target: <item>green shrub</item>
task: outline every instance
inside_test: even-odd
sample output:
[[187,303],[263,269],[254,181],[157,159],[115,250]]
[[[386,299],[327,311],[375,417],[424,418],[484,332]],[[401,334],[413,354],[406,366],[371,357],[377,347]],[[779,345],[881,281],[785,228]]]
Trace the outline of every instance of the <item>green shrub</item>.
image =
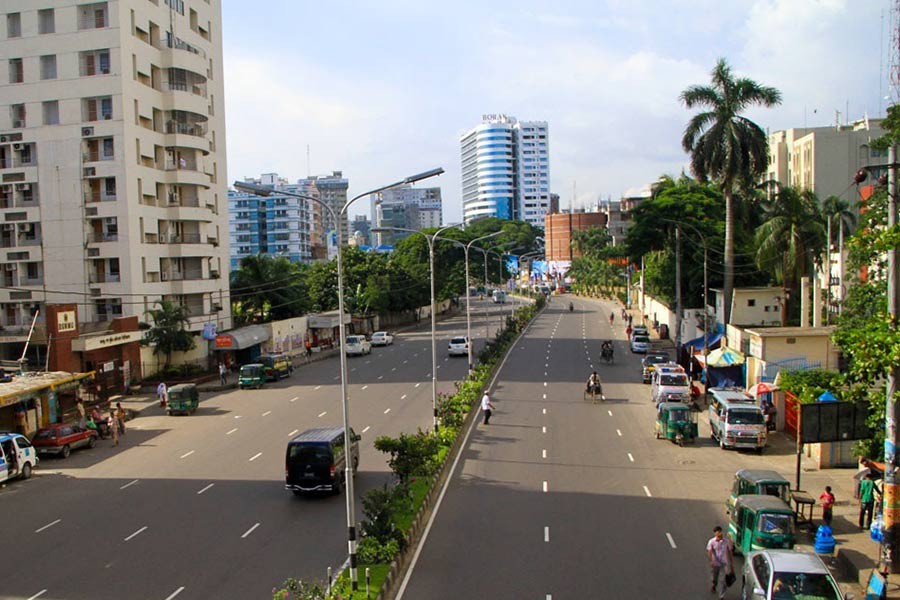
[[438,466],[435,459],[438,449],[438,439],[429,432],[419,429],[416,434],[411,435],[402,433],[399,438],[392,438],[388,436],[380,436],[375,441],[375,448],[390,455],[389,466],[403,484],[413,475],[427,476],[432,474]]
[[377,541],[379,546],[392,540],[403,541],[403,532],[397,529],[395,522],[394,515],[401,506],[402,497],[406,492],[403,486],[391,486],[385,485],[381,488],[375,488],[367,492],[362,499],[364,517],[361,527],[362,532],[366,539],[372,539]]
[[283,583],[281,589],[273,589],[273,600],[340,600],[344,597],[340,594],[336,595],[328,595],[326,585],[318,581],[306,582],[298,579],[288,578]]
[[365,536],[360,542],[357,549],[357,552],[360,564],[366,565],[379,564],[382,550],[382,545],[377,538]]

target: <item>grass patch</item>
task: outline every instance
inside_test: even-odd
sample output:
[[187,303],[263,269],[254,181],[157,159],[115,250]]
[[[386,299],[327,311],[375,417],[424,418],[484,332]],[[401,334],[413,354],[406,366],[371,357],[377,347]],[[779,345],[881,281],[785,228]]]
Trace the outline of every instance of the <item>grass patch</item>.
[[[338,593],[345,600],[365,600],[376,597],[380,591],[383,585],[390,568],[390,565],[380,564],[374,565],[360,565],[358,568],[359,588],[356,593],[351,593],[350,588],[349,570],[345,570],[337,580],[334,587],[333,594],[336,598]],[[370,568],[370,578],[369,595],[366,594],[365,573],[366,568]]]
[[407,532],[411,526],[431,486],[433,479],[429,477],[417,477],[410,481],[409,488],[412,498],[411,502],[406,509],[398,511],[395,515],[395,523],[400,531]]

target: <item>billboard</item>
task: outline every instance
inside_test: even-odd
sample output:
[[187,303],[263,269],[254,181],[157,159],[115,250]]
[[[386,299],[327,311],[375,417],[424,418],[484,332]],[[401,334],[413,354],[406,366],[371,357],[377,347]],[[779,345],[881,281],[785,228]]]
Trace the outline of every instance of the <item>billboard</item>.
[[866,423],[868,415],[868,408],[864,405],[859,405],[849,402],[819,402],[800,405],[801,417],[800,443],[811,443],[858,440],[871,438],[873,434]]

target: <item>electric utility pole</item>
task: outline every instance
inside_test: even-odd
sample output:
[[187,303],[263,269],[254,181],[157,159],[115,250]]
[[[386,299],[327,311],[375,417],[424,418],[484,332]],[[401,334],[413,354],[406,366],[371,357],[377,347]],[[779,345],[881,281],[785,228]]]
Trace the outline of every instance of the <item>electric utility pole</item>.
[[[885,464],[883,495],[884,538],[883,547],[884,571],[890,573],[900,566],[900,561],[896,561],[900,534],[900,498],[898,492],[896,447],[898,443],[898,429],[897,425],[898,411],[897,393],[900,376],[900,369],[894,367],[888,371],[886,389],[884,460]],[[895,336],[898,332],[898,306],[900,302],[898,295],[898,251],[895,246],[887,250],[887,307],[889,315],[889,327]],[[897,147],[893,145],[889,149],[889,165],[887,225],[890,230],[897,226],[897,194],[898,190],[897,171]]]

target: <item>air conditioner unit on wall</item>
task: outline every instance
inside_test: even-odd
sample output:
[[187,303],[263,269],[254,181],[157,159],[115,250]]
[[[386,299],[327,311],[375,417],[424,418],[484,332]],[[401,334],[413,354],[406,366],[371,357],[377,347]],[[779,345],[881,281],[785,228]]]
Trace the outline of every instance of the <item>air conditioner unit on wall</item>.
[[31,187],[32,186],[28,183],[24,183],[20,184],[17,184],[17,189],[20,191],[30,191]]
[[0,143],[7,143],[9,140],[8,136],[4,135],[0,135]]
[[14,143],[13,145],[13,149],[16,150],[21,150],[22,146],[22,144],[20,143]]
[[94,135],[94,128],[92,127],[83,127],[82,130],[82,136],[85,137]]

